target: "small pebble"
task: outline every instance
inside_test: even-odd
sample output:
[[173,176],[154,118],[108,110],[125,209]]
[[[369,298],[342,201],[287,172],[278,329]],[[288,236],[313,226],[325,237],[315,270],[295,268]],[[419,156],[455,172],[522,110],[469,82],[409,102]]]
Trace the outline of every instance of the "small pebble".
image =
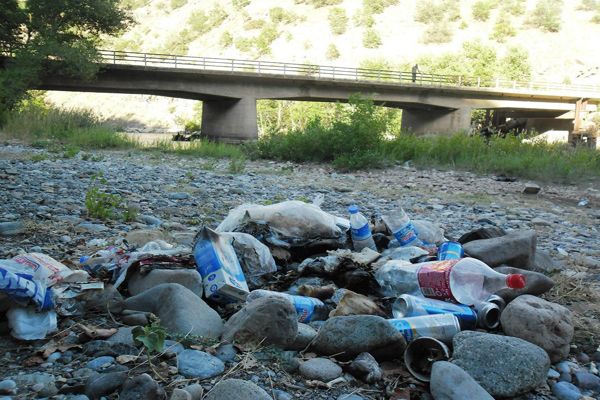
[[5,380],[1,381],[0,382],[0,394],[12,394],[14,393],[17,386],[16,382],[12,380],[8,379]]
[[566,382],[559,382],[552,386],[552,393],[556,396],[558,400],[581,400],[582,395],[579,389],[575,386],[570,383]]

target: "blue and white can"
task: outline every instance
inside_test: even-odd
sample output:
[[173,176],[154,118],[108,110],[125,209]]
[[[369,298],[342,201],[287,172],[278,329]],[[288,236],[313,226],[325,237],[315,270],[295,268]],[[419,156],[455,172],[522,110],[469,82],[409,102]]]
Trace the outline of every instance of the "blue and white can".
[[464,257],[464,250],[461,244],[457,242],[452,242],[448,241],[441,244],[438,249],[438,260],[442,261],[452,259],[459,259]]

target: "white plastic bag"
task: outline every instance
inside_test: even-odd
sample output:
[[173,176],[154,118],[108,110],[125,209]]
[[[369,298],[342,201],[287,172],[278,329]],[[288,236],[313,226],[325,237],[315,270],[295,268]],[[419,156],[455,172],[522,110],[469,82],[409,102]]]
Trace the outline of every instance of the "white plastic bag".
[[328,240],[345,241],[345,232],[338,225],[344,225],[345,221],[322,210],[317,206],[300,201],[287,201],[267,206],[253,204],[244,204],[233,209],[217,228],[217,232],[233,232],[239,230],[245,220],[255,222],[265,222],[277,237],[277,239],[286,242],[292,246],[301,246],[322,240]]
[[57,320],[56,313],[52,310],[41,312],[37,312],[32,308],[26,308],[16,307],[7,311],[8,324],[11,329],[11,335],[16,338],[22,340],[36,340],[45,338],[47,334],[57,331]]

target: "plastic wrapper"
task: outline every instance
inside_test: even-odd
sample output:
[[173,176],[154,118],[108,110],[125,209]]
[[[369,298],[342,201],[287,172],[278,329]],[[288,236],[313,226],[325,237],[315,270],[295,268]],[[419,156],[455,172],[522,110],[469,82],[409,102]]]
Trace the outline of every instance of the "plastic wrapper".
[[254,286],[261,286],[263,282],[260,277],[277,271],[277,267],[269,248],[254,237],[249,234],[238,232],[219,233],[222,237],[229,238],[232,245],[237,256],[247,281]]
[[55,260],[49,256],[41,253],[27,253],[14,257],[12,260],[26,267],[23,272],[31,275],[36,281],[44,282],[48,287],[60,282],[84,282],[88,280],[89,276],[87,272],[82,270],[73,270],[61,263]]
[[36,340],[45,338],[47,334],[57,331],[57,318],[56,313],[52,310],[37,312],[32,308],[26,308],[16,307],[8,310],[7,314],[8,324],[11,330],[11,335],[16,338],[22,340]]
[[[273,245],[283,247],[299,247],[313,245],[343,245],[346,240],[346,232],[349,227],[349,220],[336,217],[320,209],[317,205],[298,201],[287,201],[267,206],[252,204],[243,204],[230,211],[229,215],[221,223],[217,228],[217,232],[232,232],[241,231],[252,234]],[[257,228],[252,223],[266,224],[266,231],[261,235],[257,235],[252,231]]]
[[50,309],[54,306],[51,289],[46,287],[45,283],[34,279],[31,274],[24,273],[24,266],[12,260],[0,260],[0,301],[4,298],[9,298],[10,300],[22,305],[26,305],[31,302],[40,310]]
[[418,281],[410,279],[414,274],[412,265],[410,262],[399,260],[389,260],[375,272],[375,279],[380,286],[380,292],[383,296],[390,297],[395,297],[404,294],[412,294],[420,291]]

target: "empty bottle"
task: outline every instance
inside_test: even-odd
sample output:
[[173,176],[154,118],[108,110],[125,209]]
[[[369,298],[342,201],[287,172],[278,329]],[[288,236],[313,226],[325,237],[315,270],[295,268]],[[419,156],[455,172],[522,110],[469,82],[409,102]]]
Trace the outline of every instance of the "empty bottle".
[[299,322],[307,323],[311,321],[328,319],[329,310],[325,304],[320,300],[316,298],[301,296],[261,289],[251,291],[246,298],[247,303],[249,303],[260,298],[267,297],[275,297],[284,298],[290,301],[293,305],[295,307]]
[[353,247],[355,251],[359,252],[367,247],[372,250],[377,251],[372,235],[368,220],[363,214],[359,212],[359,207],[356,205],[351,205],[348,209],[350,216],[351,238],[352,236]]
[[409,217],[401,207],[400,210],[394,215],[386,215],[382,217],[383,221],[401,246],[420,246],[424,244],[418,237],[418,233],[411,221]]
[[388,269],[385,264],[382,268],[385,274],[376,275],[377,280],[387,293],[397,291],[396,295],[409,294],[459,303],[471,306],[485,301],[493,294],[502,289],[522,289],[525,285],[525,276],[521,274],[510,274],[506,275],[495,271],[479,260],[471,258],[465,258],[412,264],[391,265]]

